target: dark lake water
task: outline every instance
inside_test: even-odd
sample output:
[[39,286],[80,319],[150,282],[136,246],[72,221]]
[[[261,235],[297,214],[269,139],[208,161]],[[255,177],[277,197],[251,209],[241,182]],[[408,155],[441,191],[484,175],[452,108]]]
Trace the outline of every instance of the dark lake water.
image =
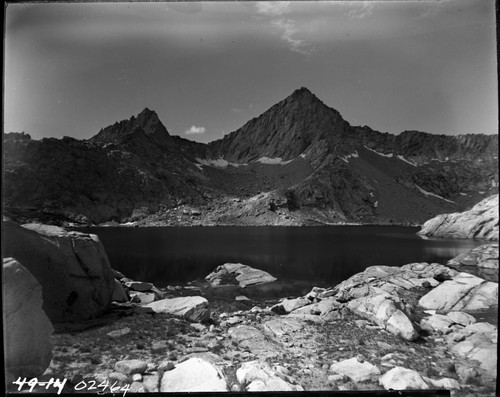
[[78,230],[97,234],[102,242],[113,267],[133,279],[152,282],[159,287],[178,284],[203,278],[219,265],[229,262],[237,262],[267,271],[282,280],[318,286],[332,286],[371,265],[401,265],[414,262],[436,262],[444,264],[449,259],[485,242],[471,240],[423,239],[415,235],[419,228],[390,226],[332,226],[328,227],[154,227],[148,228],[102,227],[87,228]]

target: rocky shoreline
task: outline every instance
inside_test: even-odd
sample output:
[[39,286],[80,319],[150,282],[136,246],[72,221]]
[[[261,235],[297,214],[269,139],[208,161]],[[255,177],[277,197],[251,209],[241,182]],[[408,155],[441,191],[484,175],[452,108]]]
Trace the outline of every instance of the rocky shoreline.
[[[48,341],[38,340],[31,350],[35,356],[42,348],[47,368],[41,373],[28,372],[42,381],[57,377],[67,379],[64,392],[72,392],[93,382],[115,384],[135,392],[192,391],[260,391],[422,389],[449,389],[455,395],[491,395],[495,394],[497,359],[498,283],[461,271],[461,264],[498,271],[498,244],[488,244],[452,260],[449,266],[433,263],[413,263],[401,267],[373,266],[330,288],[314,288],[305,295],[271,300],[244,293],[256,284],[276,282],[272,275],[240,264],[226,264],[218,268],[205,280],[159,289],[148,283],[128,279],[110,268],[113,275],[112,299],[92,315],[68,322],[53,321],[54,314],[49,315],[56,331]],[[69,240],[77,262],[96,286],[96,278],[86,264],[88,248],[74,243],[88,235],[38,227],[36,231],[45,233],[44,243],[60,245]],[[11,379],[29,373],[10,362]],[[47,346],[53,346],[48,362]],[[42,282],[43,300],[47,295]],[[11,383],[7,390],[18,390]]]

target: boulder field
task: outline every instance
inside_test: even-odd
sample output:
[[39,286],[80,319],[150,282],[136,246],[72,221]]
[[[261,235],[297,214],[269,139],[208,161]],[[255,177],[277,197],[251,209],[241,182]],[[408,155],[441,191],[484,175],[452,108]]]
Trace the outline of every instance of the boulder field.
[[[238,287],[232,300],[203,295],[211,286],[211,278],[184,286],[169,286],[160,290],[151,284],[131,280],[116,271],[115,276],[127,300],[112,303],[112,311],[121,313],[121,319],[100,327],[69,335],[54,334],[54,358],[44,377],[64,373],[70,380],[68,387],[82,381],[116,382],[131,392],[266,391],[410,389],[449,389],[456,395],[490,395],[495,388],[497,361],[497,283],[436,263],[413,263],[400,267],[372,266],[331,288],[314,288],[304,296],[287,298],[276,301],[243,299],[246,287]],[[468,255],[488,260],[495,256],[496,245],[486,245]]]

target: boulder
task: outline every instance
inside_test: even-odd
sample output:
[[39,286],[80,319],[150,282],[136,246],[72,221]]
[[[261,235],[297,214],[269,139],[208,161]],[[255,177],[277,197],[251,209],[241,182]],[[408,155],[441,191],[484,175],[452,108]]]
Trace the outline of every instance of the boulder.
[[236,372],[236,376],[239,383],[246,385],[246,391],[254,392],[293,391],[303,391],[304,389],[299,385],[294,385],[284,379],[288,378],[282,373],[278,371],[274,371],[267,362],[257,361],[251,361],[243,364]]
[[387,390],[391,389],[396,390],[423,390],[430,388],[419,373],[413,370],[401,367],[394,367],[383,375],[379,380],[379,384]]
[[362,382],[370,379],[375,376],[379,376],[380,372],[377,367],[373,365],[366,361],[361,362],[355,357],[330,365],[330,371],[341,375],[346,376],[355,382]]
[[218,267],[205,278],[213,287],[217,287],[227,285],[238,285],[242,288],[249,286],[273,282],[277,280],[275,277],[264,271],[241,264],[227,263]]
[[51,335],[54,329],[51,323],[43,309],[42,288],[36,279],[29,271],[13,258],[3,258],[3,287],[4,293],[3,297],[4,331],[4,361],[7,372],[7,383],[20,377],[34,378],[42,375],[51,362],[52,356],[52,350]]
[[115,367],[115,371],[127,375],[140,374],[144,373],[147,369],[147,363],[140,360],[134,359],[132,360],[125,360],[116,362]]
[[155,301],[155,294],[151,292],[147,293],[148,292],[137,292],[133,291],[135,292],[130,292],[131,302],[144,305],[151,303]]
[[431,332],[439,332],[445,334],[452,332],[451,325],[452,327],[453,322],[450,318],[445,315],[434,314],[421,320],[420,325],[424,330]]
[[193,322],[201,322],[207,320],[210,315],[209,303],[205,298],[198,296],[186,296],[188,297],[183,297],[168,299],[164,299],[144,305],[150,308],[157,313],[164,313],[183,318]]
[[455,312],[451,312],[447,313],[447,318],[451,320],[454,324],[458,324],[464,326],[465,326],[476,323],[476,319],[472,316],[466,313],[457,311],[453,311]]
[[127,294],[121,282],[116,279],[114,281],[114,286],[112,298],[112,301],[117,302],[123,303],[129,301]]
[[289,313],[295,310],[310,304],[311,302],[310,300],[303,298],[297,298],[293,299],[285,299],[281,302],[278,303],[272,307],[271,306],[271,310],[277,313],[281,314],[286,313],[284,314]]
[[174,369],[164,373],[161,380],[160,389],[161,393],[170,392],[224,392],[228,390],[224,376],[219,368],[207,361],[197,357],[194,357],[177,365]]
[[484,322],[471,324],[451,334],[447,337],[447,341],[451,346],[451,351],[458,356],[469,360],[473,360],[478,363],[480,368],[491,377],[496,377],[497,361],[497,327],[491,324]]
[[352,312],[362,317],[372,321],[392,333],[400,336],[408,340],[413,340],[418,337],[418,333],[410,320],[403,311],[398,308],[402,306],[393,300],[395,298],[386,293],[382,292],[377,295],[370,295],[352,300],[347,304],[347,308]]
[[21,226],[7,220],[4,224],[4,255],[15,257],[35,277],[42,287],[43,301],[43,307],[50,320],[54,323],[86,320],[102,314],[110,305],[115,287],[114,273],[110,265],[102,244],[96,235],[76,232],[69,232],[59,227],[35,224]]
[[499,233],[499,213],[498,209],[499,201],[499,195],[497,194],[484,199],[469,210],[461,213],[452,213],[439,215],[425,222],[418,234],[437,237],[471,239],[476,238],[481,239],[498,241]]

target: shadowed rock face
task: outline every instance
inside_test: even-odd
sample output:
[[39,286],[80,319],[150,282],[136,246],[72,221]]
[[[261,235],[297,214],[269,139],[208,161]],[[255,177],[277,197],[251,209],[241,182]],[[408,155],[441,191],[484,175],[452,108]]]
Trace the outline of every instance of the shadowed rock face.
[[22,263],[25,268],[29,270],[41,285],[43,296],[43,307],[48,316],[53,323],[72,321],[87,320],[104,312],[110,305],[114,288],[114,275],[103,247],[96,235],[73,232],[68,232],[59,227],[36,224],[21,226],[7,220],[3,225],[3,250],[5,255],[14,257]]
[[[70,138],[33,140],[27,134],[4,134],[4,204],[9,215],[24,222],[32,219],[60,224],[66,221],[81,223],[99,223],[107,221],[133,222],[145,219],[145,225],[155,221],[161,224],[302,224],[309,218],[317,222],[420,223],[438,214],[463,210],[488,195],[498,192],[498,136],[473,134],[455,136],[435,135],[417,131],[405,131],[398,135],[378,132],[366,127],[353,127],[334,109],[327,106],[306,88],[301,88],[240,128],[221,139],[207,144],[196,143],[169,134],[155,112],[147,108],[137,115],[104,128],[93,138],[83,141]],[[187,205],[197,218],[183,214],[182,205]],[[276,203],[268,214],[271,198]]]
[[3,258],[3,287],[4,292],[3,299],[5,362],[7,373],[7,382],[11,382],[20,377],[32,378],[42,375],[49,365],[52,358],[52,345],[50,337],[54,329],[42,307],[43,302],[41,286],[29,271],[13,258]]

